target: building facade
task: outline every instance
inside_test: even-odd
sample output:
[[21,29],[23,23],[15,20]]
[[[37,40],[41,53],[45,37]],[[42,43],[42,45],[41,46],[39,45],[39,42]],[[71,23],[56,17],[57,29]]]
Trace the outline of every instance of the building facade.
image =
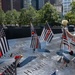
[[[55,4],[56,0],[50,0],[50,2],[53,6]],[[57,0],[57,2],[58,2],[58,1]]]
[[31,0],[23,0],[23,8],[28,8],[29,6],[30,4],[31,6]]
[[70,5],[72,2],[72,0],[62,0],[62,4],[63,10],[62,8],[63,15],[64,15],[71,10],[71,6]]
[[22,7],[21,4],[22,4],[22,0],[13,0],[13,9],[15,9],[19,11]]
[[31,0],[31,4],[34,8],[38,10],[42,8],[43,7],[45,3],[44,0]]
[[31,0],[31,3],[34,8],[38,10],[42,8],[46,2],[49,2],[54,5],[56,0]]
[[38,8],[41,9],[44,5],[45,4],[44,0],[39,0],[38,3]]
[[62,0],[56,0],[54,5],[57,11],[62,14]]
[[2,2],[1,1],[3,0],[0,0],[0,9],[2,9]]
[[19,9],[23,8],[23,0],[2,0],[2,8],[4,11],[5,12],[9,10],[16,9],[17,10],[21,10]]
[[[0,8],[1,8],[6,12],[8,10],[14,9],[19,10],[23,8],[27,8],[30,4],[31,5],[36,9],[38,10],[42,8],[46,2],[49,2],[54,5],[58,5],[56,6],[57,8],[57,10],[62,11],[63,15],[64,15],[69,11],[70,11],[71,8],[70,3],[73,1],[75,1],[75,0],[4,0],[0,0]],[[11,1],[12,1],[12,2],[11,3]]]
[[37,11],[39,8],[39,0],[31,0],[31,4]]
[[2,11],[3,9],[6,13],[7,10],[11,10],[11,7],[10,0],[2,0]]
[[56,1],[57,0],[44,0],[45,4],[47,2],[49,2],[54,5]]

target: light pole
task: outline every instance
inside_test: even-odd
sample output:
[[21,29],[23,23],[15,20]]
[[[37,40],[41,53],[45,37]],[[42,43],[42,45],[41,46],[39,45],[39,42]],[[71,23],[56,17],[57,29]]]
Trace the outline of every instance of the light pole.
[[11,10],[13,10],[13,0],[9,1],[12,3],[10,3],[11,5]]

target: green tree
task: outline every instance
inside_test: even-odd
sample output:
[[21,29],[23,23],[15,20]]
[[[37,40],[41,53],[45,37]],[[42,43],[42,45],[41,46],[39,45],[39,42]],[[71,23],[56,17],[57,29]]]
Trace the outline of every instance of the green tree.
[[40,19],[43,24],[47,19],[48,22],[53,23],[57,21],[58,21],[59,16],[58,13],[54,7],[54,6],[49,3],[46,3],[43,7],[43,8],[39,10],[40,15]]
[[3,10],[1,8],[0,11],[0,25],[4,24],[5,16],[5,14]]
[[69,22],[69,24],[75,24],[75,13],[72,13],[71,11],[69,12],[65,15],[65,20],[66,18]]
[[19,16],[19,12],[18,12],[14,9],[15,10],[10,11],[12,10],[6,12],[5,18],[6,24],[17,24],[18,22]]
[[15,9],[11,11],[12,13],[12,20],[13,22],[12,23],[16,25],[17,24],[18,24],[20,12],[17,12]]
[[35,21],[36,15],[36,10],[31,6],[30,5],[28,9],[23,9],[25,8],[22,9],[19,17],[19,24],[22,25],[27,25],[31,22],[29,21],[34,22]]
[[34,25],[39,25],[40,21],[41,20],[39,11],[36,11],[34,22]]
[[74,24],[75,26],[75,2],[72,2],[71,5],[71,11],[69,12],[65,15],[65,20],[66,18],[69,22],[69,24]]
[[19,25],[25,25],[26,23],[26,18],[25,20],[26,14],[26,9],[22,8],[24,9],[21,9],[19,19]]
[[71,5],[72,8],[71,9],[72,13],[75,13],[75,2],[72,2]]
[[34,23],[36,19],[37,15],[36,17],[37,13],[36,15],[36,10],[31,6],[30,5],[26,13],[26,20],[28,24],[30,21]]
[[8,24],[12,24],[13,20],[12,22],[12,12],[11,11],[7,11],[5,17],[5,23]]

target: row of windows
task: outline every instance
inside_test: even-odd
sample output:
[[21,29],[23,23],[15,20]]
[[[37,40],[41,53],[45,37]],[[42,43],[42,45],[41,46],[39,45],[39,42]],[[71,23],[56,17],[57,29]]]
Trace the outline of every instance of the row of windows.
[[72,2],[72,0],[63,0],[63,2]]
[[67,5],[72,3],[70,2],[65,2],[67,3],[63,3],[63,5]]
[[69,5],[63,5],[63,7],[72,7]]
[[71,10],[71,6],[70,8],[63,8],[63,10]]
[[63,15],[70,11],[71,10],[71,6],[70,5],[72,1],[73,0],[63,0]]

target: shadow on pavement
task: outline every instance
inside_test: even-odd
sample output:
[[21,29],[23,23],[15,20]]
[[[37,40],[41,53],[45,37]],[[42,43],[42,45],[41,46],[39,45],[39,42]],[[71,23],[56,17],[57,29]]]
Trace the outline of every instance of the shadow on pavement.
[[50,53],[50,51],[46,49],[38,49],[38,52],[45,52]]
[[[60,56],[63,56],[63,53],[68,54],[69,54],[69,51],[63,50],[62,49],[56,52],[56,54]],[[74,56],[75,58],[75,54],[74,52],[72,56]]]
[[18,65],[18,67],[22,67],[30,62],[36,58],[36,56],[30,56],[27,58]]

